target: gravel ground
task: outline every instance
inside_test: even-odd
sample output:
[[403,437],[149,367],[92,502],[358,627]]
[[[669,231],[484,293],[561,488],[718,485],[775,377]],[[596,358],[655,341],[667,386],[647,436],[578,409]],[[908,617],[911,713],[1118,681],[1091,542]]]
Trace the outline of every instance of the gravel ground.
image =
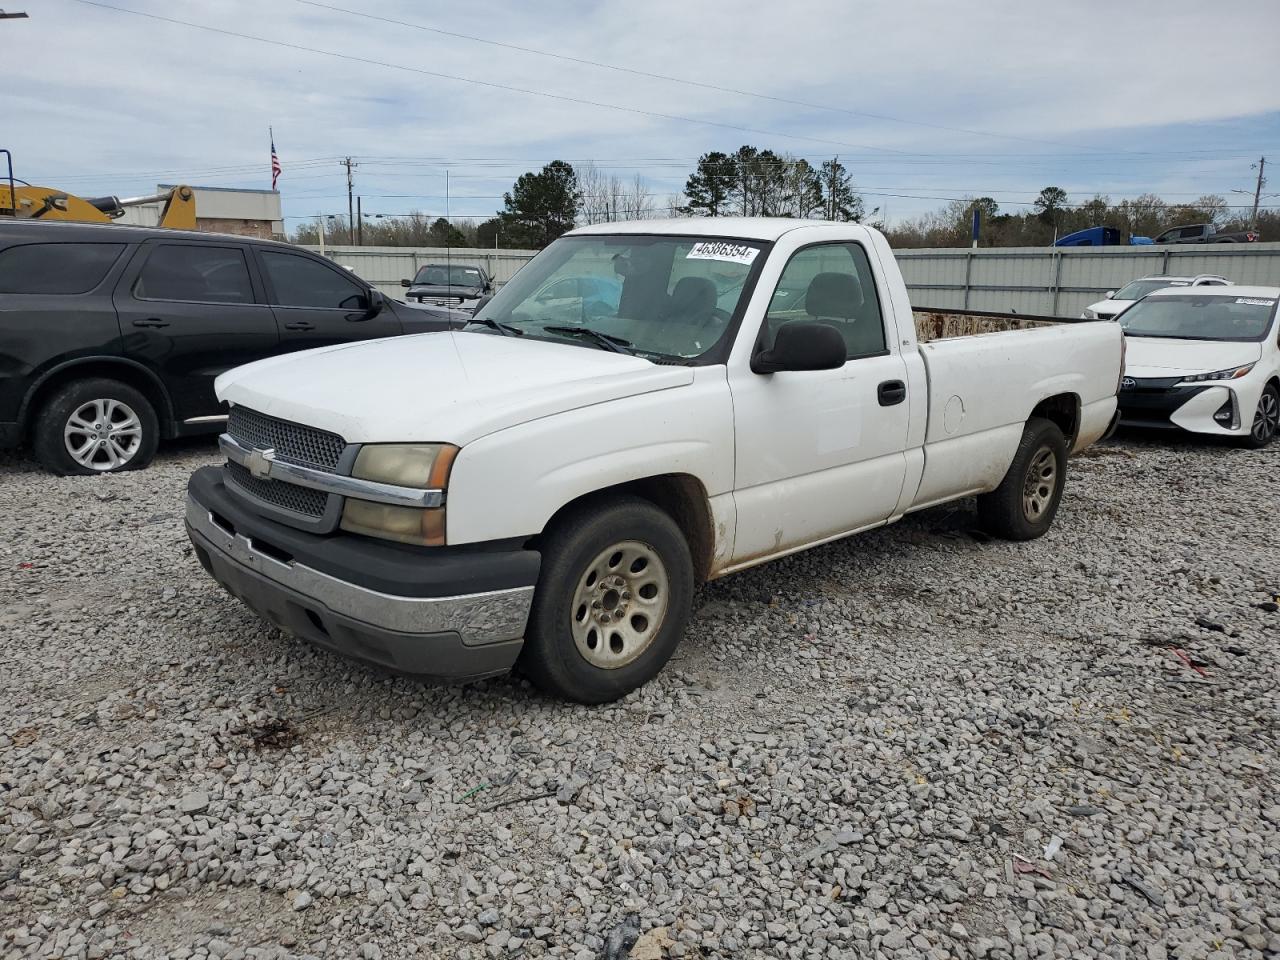
[[1259,958],[1280,956],[1280,762],[1277,758],[1280,553],[1275,546],[1278,450],[1250,453],[1188,440],[1128,437],[1076,460],[1058,525],[1042,541],[1009,545],[974,534],[972,503],[926,512],[897,526],[730,577],[701,591],[691,634],[661,677],[620,704],[591,709],[548,701],[514,678],[459,688],[426,687],[316,651],[266,626],[222,593],[199,569],[181,529],[182,487],[191,470],[216,458],[209,442],[167,446],[148,472],[89,479],[53,479],[20,457],[0,461],[0,957],[626,957],[669,957],[969,957]]

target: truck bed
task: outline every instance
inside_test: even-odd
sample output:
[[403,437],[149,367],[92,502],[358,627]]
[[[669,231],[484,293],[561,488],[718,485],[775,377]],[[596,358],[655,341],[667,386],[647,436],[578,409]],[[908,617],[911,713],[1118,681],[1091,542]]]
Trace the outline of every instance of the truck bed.
[[1009,329],[924,342],[918,347],[929,382],[922,478],[910,509],[918,509],[954,496],[958,487],[974,494],[991,490],[1000,482],[1019,443],[1025,423],[1037,406],[1050,398],[1068,398],[1078,424],[1072,446],[1077,449],[1093,442],[1105,432],[1114,413],[1116,391],[1120,373],[1119,328],[1112,322],[1054,323],[1008,318]]

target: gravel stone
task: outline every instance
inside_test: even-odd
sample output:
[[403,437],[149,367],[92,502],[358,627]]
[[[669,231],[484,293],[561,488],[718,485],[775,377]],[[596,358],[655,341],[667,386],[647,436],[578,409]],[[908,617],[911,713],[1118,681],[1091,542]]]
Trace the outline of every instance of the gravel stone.
[[1263,606],[1280,591],[1273,518],[1279,448],[1254,453],[1186,438],[1123,436],[1072,460],[1063,508],[1046,538],[1017,545],[976,537],[972,501],[924,511],[893,525],[714,582],[699,590],[688,636],[663,674],[619,703],[590,709],[546,699],[515,677],[456,687],[431,686],[312,649],[255,617],[204,575],[182,531],[184,485],[192,469],[218,459],[208,439],[164,444],[152,469],[95,478],[51,478],[19,454],[0,459],[0,959],[51,958],[544,958],[596,960],[635,938],[631,958],[729,957],[807,960],[848,957],[1259,959],[1280,953],[1280,730],[1280,618]]

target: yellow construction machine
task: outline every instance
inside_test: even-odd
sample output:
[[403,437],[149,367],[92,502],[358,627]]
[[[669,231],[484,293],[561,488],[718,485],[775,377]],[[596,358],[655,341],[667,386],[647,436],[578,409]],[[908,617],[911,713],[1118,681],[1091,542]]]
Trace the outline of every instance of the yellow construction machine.
[[[27,184],[13,178],[11,162],[7,179],[0,173],[0,217],[86,222],[109,222],[122,216],[127,207],[159,202],[164,202],[158,225],[162,227],[192,230],[196,229],[196,213],[194,192],[190,186],[180,185],[153,195],[127,198],[111,196],[85,198],[54,188]],[[0,154],[9,154],[6,150],[0,149]]]

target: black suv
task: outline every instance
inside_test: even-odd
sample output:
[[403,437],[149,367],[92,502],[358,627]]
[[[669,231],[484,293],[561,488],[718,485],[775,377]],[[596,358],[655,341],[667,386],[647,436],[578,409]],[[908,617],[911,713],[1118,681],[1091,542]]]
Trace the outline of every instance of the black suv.
[[244,363],[292,351],[364,339],[440,330],[466,321],[460,315],[397,304],[339,265],[289,244],[233,236],[104,224],[0,220],[0,447],[12,447],[29,438],[40,461],[59,474],[90,474],[143,467],[153,458],[159,439],[220,430],[227,416],[214,395],[213,382],[220,373]]

